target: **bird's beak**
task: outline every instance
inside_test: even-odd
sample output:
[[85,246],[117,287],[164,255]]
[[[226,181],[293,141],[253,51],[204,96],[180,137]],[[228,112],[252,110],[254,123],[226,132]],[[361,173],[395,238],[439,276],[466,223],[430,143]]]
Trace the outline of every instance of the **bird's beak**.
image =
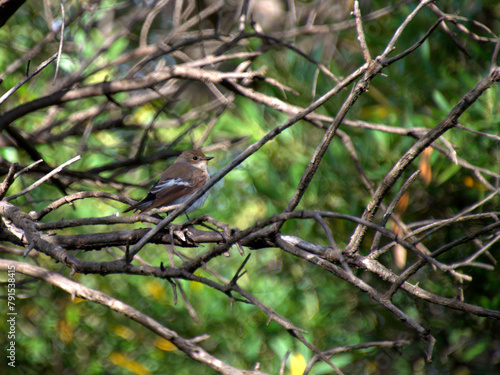
[[205,157],[205,160],[208,161],[213,159],[215,157]]

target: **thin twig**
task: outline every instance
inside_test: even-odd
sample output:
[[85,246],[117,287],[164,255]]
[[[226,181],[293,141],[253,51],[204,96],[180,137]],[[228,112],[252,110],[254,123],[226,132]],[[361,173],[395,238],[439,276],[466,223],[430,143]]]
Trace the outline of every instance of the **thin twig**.
[[[409,188],[415,181],[421,171],[417,170],[407,179],[387,208],[382,219],[379,223],[380,226],[385,226],[392,215],[397,204]],[[381,237],[381,233],[377,232],[374,237],[372,243],[371,247],[371,251],[375,250],[378,246]]]
[[29,171],[38,165],[42,163],[43,163],[43,159],[40,159],[25,167],[15,174],[14,178],[17,178],[24,173],[28,172]]
[[18,167],[19,166],[15,163],[11,163],[9,167],[9,169],[8,173],[6,177],[0,186],[0,200],[2,200],[12,183],[14,182],[15,178],[16,171]]
[[55,72],[53,80],[52,85],[55,85],[59,71],[60,63],[64,41],[65,21],[66,23],[65,16],[65,11],[64,4],[62,0],[60,0],[61,12],[62,21],[61,22],[60,39],[59,48],[57,55],[56,71]]
[[497,67],[498,69],[498,65],[497,61],[500,51],[500,36],[499,36],[496,43],[494,51],[491,58],[490,67],[489,71],[491,75]]
[[285,370],[286,366],[286,363],[291,352],[292,351],[288,350],[287,351],[284,356],[281,362],[280,368],[279,371],[279,375],[284,375]]
[[14,86],[10,89],[3,95],[0,98],[0,105],[18,89],[25,83],[31,79],[33,77],[39,73],[55,59],[58,55],[57,53],[53,55],[48,59],[43,62],[32,72],[27,75],[26,75]]
[[81,159],[81,155],[77,155],[77,156],[60,165],[60,166],[56,168],[38,180],[27,188],[22,190],[21,192],[11,195],[5,198],[6,201],[9,201],[25,194],[39,186],[52,177],[58,173],[67,166]]
[[408,25],[413,19],[419,13],[422,8],[426,6],[434,0],[423,0],[425,1],[420,1],[416,8],[409,14],[397,29],[393,36],[387,45],[386,48],[381,55],[380,54],[381,59],[386,59],[391,52],[395,49],[395,45]]
[[355,19],[356,25],[356,29],[358,36],[357,38],[360,44],[361,49],[364,57],[364,60],[368,63],[370,63],[372,59],[368,48],[363,30],[361,15],[359,7],[359,2],[360,1],[356,0],[354,2],[354,8],[353,12]]

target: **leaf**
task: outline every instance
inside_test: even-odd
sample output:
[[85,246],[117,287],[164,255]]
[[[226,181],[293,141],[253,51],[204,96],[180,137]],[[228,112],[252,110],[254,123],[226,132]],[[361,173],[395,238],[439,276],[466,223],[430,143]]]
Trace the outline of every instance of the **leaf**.
[[110,69],[105,69],[101,70],[94,74],[90,76],[85,80],[85,84],[91,85],[92,84],[101,83],[99,82],[109,81],[112,77],[113,69],[109,68]]
[[426,185],[429,185],[432,179],[432,171],[430,158],[431,158],[432,151],[432,147],[427,147],[422,153],[420,159],[419,165],[418,167],[421,171],[419,177],[423,180]]
[[127,340],[132,340],[135,336],[135,332],[128,327],[121,325],[116,325],[112,327],[112,332],[116,334],[118,336],[123,338]]
[[293,353],[290,359],[291,375],[299,375],[303,374],[304,371],[307,364],[307,363],[303,355],[299,353]]
[[154,299],[159,300],[165,297],[166,292],[164,287],[159,280],[155,279],[153,279],[146,282],[146,288],[149,293]]
[[68,55],[62,52],[60,62],[60,67],[64,72],[71,73],[75,71],[76,70],[78,66],[78,62]]
[[59,333],[59,337],[61,341],[67,344],[71,342],[73,338],[73,327],[71,323],[64,319],[63,319],[59,321],[58,329]]
[[116,59],[121,56],[123,52],[124,52],[128,45],[129,41],[126,37],[121,37],[114,42],[107,51],[106,55],[108,60],[111,60]]
[[456,164],[450,164],[450,166],[443,171],[438,177],[437,179],[437,183],[438,185],[442,184],[447,181],[455,175],[461,168],[461,166]]
[[450,105],[445,97],[440,91],[434,90],[432,96],[433,94],[433,100],[442,111],[447,113],[451,110],[451,106]]
[[466,362],[473,360],[476,357],[481,354],[486,350],[487,350],[489,344],[488,340],[483,340],[478,342],[471,347],[465,350],[464,351],[462,360]]
[[156,112],[154,108],[151,104],[147,104],[142,106],[137,110],[134,113],[131,117],[131,122],[133,123],[137,123],[142,124],[150,122],[152,119],[156,114]]
[[125,369],[135,374],[140,375],[147,375],[151,373],[144,365],[131,359],[127,356],[121,353],[115,353],[110,354],[109,358],[112,363]]
[[163,338],[158,338],[155,342],[155,346],[161,350],[166,351],[174,351],[179,349],[170,341]]

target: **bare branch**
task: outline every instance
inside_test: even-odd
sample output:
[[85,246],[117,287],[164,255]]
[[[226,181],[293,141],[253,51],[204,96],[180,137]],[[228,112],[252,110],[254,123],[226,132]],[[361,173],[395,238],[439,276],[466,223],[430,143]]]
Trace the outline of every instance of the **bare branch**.
[[66,23],[65,14],[65,10],[64,5],[62,0],[60,0],[61,14],[62,19],[61,23],[60,38],[59,49],[57,54],[57,58],[56,69],[53,80],[52,85],[55,85],[55,83],[57,79],[58,74],[60,65],[60,60],[61,58],[64,41],[65,21]]
[[24,189],[20,192],[9,196],[4,199],[8,201],[16,198],[23,195],[36,188],[52,177],[58,173],[67,166],[79,160],[80,160],[81,156],[79,155],[75,157],[62,164],[49,173],[28,187],[28,188]]
[[0,105],[4,102],[18,89],[33,77],[39,73],[55,59],[58,55],[59,54],[54,54],[48,59],[43,62],[33,71],[26,76],[19,82],[4,94],[0,97]]
[[371,58],[370,53],[368,48],[363,30],[361,15],[359,7],[359,2],[360,1],[356,0],[354,2],[354,9],[353,13],[355,18],[356,26],[356,30],[358,35],[358,39],[364,58],[367,63],[370,63],[372,59]]
[[0,269],[4,271],[12,268],[21,273],[41,279],[51,285],[56,286],[70,294],[72,298],[77,297],[100,304],[129,318],[139,323],[161,337],[172,342],[176,347],[193,359],[202,363],[222,374],[253,374],[257,375],[263,373],[259,371],[240,370],[226,364],[218,358],[212,356],[201,347],[194,344],[200,339],[195,337],[195,341],[181,337],[178,333],[166,327],[147,315],[129,305],[128,305],[101,292],[87,287],[81,284],[66,278],[57,273],[48,271],[41,267],[15,261],[0,259]]
[[[500,70],[498,67],[494,72],[489,74],[485,77],[473,88],[467,93],[463,97],[446,117],[445,119],[416,142],[394,166],[387,174],[377,189],[371,201],[363,213],[362,218],[369,221],[373,219],[382,199],[409,165],[419,154],[442,134],[455,126],[459,118],[463,113],[467,109],[478,99],[480,95],[500,79]],[[354,253],[358,248],[364,236],[365,230],[362,226],[358,226],[348,246],[350,253]]]

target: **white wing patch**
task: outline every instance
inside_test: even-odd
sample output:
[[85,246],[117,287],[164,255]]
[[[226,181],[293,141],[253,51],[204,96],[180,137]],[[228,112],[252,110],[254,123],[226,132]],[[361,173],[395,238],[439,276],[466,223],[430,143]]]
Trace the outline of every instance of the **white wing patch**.
[[155,194],[164,189],[170,187],[178,185],[183,186],[191,186],[190,182],[182,179],[181,178],[178,178],[174,179],[169,179],[159,183],[150,190],[150,193]]

